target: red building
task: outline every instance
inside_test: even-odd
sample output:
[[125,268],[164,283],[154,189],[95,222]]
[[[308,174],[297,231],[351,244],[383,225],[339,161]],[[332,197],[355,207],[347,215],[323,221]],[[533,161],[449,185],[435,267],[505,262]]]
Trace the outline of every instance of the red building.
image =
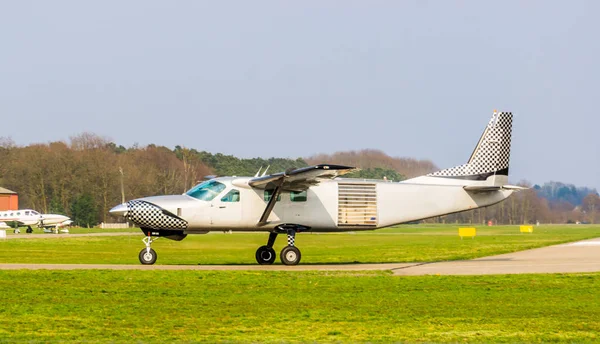
[[0,210],[18,210],[18,195],[16,192],[0,187]]

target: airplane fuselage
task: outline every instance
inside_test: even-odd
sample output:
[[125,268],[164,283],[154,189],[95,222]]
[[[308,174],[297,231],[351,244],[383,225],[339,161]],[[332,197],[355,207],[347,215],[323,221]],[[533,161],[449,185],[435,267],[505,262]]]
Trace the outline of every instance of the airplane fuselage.
[[10,210],[0,211],[0,223],[3,223],[20,226],[28,226],[49,227],[55,227],[69,224],[70,220],[67,216],[56,214],[41,214],[34,210],[28,209],[24,209],[20,210]]
[[[357,179],[344,179],[326,180],[307,189],[304,193],[282,192],[265,225],[259,224],[259,219],[269,199],[267,191],[246,186],[251,177],[224,177],[213,179],[225,187],[211,201],[200,200],[186,194],[180,195],[147,197],[139,200],[153,204],[179,217],[187,222],[187,228],[180,228],[188,234],[203,233],[210,231],[272,231],[274,227],[284,224],[298,224],[319,232],[337,232],[375,229],[432,217],[491,205],[502,201],[513,192],[509,190],[499,190],[481,193],[469,193],[460,185],[432,185],[403,182],[372,181]],[[239,196],[233,201],[225,196],[233,191],[239,192]]]

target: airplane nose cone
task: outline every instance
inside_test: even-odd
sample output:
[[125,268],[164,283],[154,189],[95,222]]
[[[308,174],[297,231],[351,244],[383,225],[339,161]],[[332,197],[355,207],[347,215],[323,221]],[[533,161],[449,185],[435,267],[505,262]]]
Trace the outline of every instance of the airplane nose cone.
[[112,208],[109,212],[111,214],[117,216],[125,216],[130,209],[129,208],[127,203],[122,203]]

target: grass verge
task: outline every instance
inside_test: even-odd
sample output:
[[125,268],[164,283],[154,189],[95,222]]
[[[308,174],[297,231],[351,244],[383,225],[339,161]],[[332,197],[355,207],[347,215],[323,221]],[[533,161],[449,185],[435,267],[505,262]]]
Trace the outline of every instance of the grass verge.
[[531,342],[590,342],[600,340],[600,304],[596,301],[600,274],[473,276],[441,276],[395,277],[385,272],[274,272],[140,271],[85,271],[0,271],[0,341],[163,342],[167,341],[202,342]]

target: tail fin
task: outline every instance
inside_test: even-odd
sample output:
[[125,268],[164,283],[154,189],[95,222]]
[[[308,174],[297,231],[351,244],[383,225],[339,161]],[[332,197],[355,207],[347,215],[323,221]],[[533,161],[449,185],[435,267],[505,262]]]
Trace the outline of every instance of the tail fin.
[[462,165],[446,169],[426,175],[426,176],[478,181],[488,181],[487,185],[503,185],[508,183],[508,175],[511,143],[512,121],[513,117],[511,112],[503,112],[497,113],[495,110],[493,116],[484,131],[467,164]]

